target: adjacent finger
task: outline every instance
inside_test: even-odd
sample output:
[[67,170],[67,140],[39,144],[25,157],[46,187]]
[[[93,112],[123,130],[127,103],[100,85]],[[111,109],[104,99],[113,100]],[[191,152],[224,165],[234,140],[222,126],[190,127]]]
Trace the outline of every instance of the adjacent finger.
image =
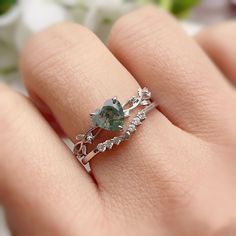
[[121,18],[114,26],[109,41],[109,47],[114,54],[126,67],[134,76],[141,85],[148,86],[153,92],[154,99],[159,101],[160,105],[160,109],[174,124],[187,131],[197,136],[210,141],[219,142],[224,142],[225,138],[223,134],[232,134],[232,125],[234,122],[236,112],[231,110],[235,100],[235,95],[233,90],[225,80],[213,64],[193,40],[185,34],[177,22],[173,18],[163,11],[152,7],[148,7],[129,14]]
[[236,63],[236,21],[232,21],[230,22],[224,23],[207,28],[201,31],[196,37],[197,41],[200,45],[206,52],[214,62],[231,82],[236,85],[236,71],[235,67]]
[[[93,209],[98,207],[98,200],[95,185],[90,177],[76,161],[68,149],[50,127],[38,112],[26,98],[12,91],[4,85],[0,85],[0,141],[1,145],[0,150],[0,199],[6,209],[8,219],[13,233],[17,235],[58,235],[57,231],[64,232],[64,235],[75,235],[78,228],[84,229],[86,231],[85,227],[80,226],[84,224],[82,211],[86,208],[86,214],[94,214]],[[73,218],[80,218],[77,224],[73,224]]]

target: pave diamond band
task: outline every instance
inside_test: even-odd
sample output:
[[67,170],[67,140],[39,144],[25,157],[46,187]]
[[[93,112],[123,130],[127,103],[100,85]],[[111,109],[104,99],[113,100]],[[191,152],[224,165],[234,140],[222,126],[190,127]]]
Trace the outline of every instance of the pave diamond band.
[[[124,104],[122,106],[116,97],[106,101],[101,109],[96,109],[96,111],[90,115],[93,125],[85,134],[80,134],[75,138],[79,141],[74,145],[74,154],[78,159],[82,160],[82,164],[87,164],[93,157],[99,153],[102,153],[113,148],[113,147],[118,145],[122,142],[128,140],[132,134],[136,131],[137,127],[146,119],[146,114],[157,106],[157,104],[150,101],[151,97],[151,92],[146,88],[139,88],[137,96],[133,96]],[[112,138],[108,139],[103,142],[98,143],[93,146],[96,138],[102,130],[122,132],[121,134],[116,135]],[[131,118],[129,123],[125,128],[125,119],[131,116],[131,111],[141,106],[142,108],[138,110],[135,116]],[[91,149],[90,145],[93,145]],[[90,148],[90,151],[87,150]]]

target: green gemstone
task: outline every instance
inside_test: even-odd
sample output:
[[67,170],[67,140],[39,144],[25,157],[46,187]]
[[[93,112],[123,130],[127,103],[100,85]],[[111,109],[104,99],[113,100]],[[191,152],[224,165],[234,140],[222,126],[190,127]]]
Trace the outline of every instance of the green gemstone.
[[111,131],[119,131],[121,126],[122,128],[124,124],[124,112],[122,107],[120,103],[117,99],[110,99],[106,101],[103,106],[102,109],[97,109],[95,112],[94,116],[92,117],[92,121],[94,125],[103,129]]

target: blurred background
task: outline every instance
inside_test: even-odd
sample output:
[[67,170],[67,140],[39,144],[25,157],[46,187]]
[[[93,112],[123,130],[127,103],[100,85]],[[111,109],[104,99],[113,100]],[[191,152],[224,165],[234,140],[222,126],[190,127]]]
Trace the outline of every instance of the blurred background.
[[[151,3],[158,5],[168,11],[176,17],[189,35],[194,35],[205,26],[219,23],[225,20],[236,18],[236,0],[0,0],[0,79],[5,81],[14,88],[25,93],[24,87],[21,83],[17,64],[19,57],[21,51],[28,39],[31,35],[54,23],[67,20],[76,22],[86,26],[96,33],[101,40],[105,42],[113,23],[121,16],[138,7]],[[0,206],[0,236],[11,236],[5,223],[3,211]]]

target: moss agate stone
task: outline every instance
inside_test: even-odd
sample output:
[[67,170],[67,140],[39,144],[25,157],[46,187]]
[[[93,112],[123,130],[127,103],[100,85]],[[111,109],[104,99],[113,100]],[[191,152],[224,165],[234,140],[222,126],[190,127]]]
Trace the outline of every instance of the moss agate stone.
[[95,112],[95,113],[92,118],[92,121],[94,125],[103,129],[110,131],[119,131],[124,124],[124,112],[122,106],[118,100],[116,99],[110,99],[106,101],[101,109],[97,109]]

